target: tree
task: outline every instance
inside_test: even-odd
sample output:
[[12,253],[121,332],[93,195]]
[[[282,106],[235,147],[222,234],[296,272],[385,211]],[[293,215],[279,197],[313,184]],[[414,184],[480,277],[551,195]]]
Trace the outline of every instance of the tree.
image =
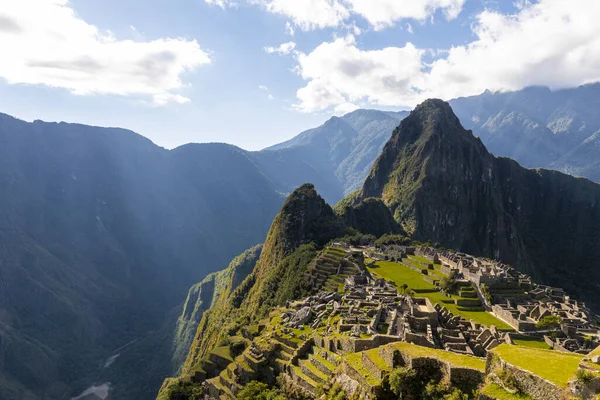
[[544,330],[548,330],[557,329],[561,326],[562,322],[562,320],[559,316],[553,315],[549,315],[551,316],[546,316],[542,318],[537,322],[536,327],[537,329]]
[[252,381],[245,386],[237,395],[237,400],[285,400],[285,397],[281,395],[275,390],[270,388],[267,384],[260,382],[256,381]]
[[420,391],[420,383],[417,377],[416,371],[412,368],[400,367],[401,368],[396,368],[390,373],[389,382],[390,390],[396,395],[402,398],[411,398],[418,395]]

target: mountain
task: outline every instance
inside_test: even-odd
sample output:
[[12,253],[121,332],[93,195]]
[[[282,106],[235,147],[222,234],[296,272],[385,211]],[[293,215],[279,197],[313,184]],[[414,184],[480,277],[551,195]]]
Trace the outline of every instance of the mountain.
[[282,208],[273,221],[259,259],[251,274],[233,291],[219,298],[203,316],[196,332],[195,338],[182,371],[182,375],[188,376],[203,370],[202,363],[209,351],[243,326],[249,325],[266,316],[271,309],[310,291],[310,283],[302,279],[310,263],[316,255],[316,250],[334,238],[343,236],[347,229],[330,207],[316,191],[313,184],[305,184],[294,191],[286,200]]
[[226,297],[238,287],[254,269],[262,250],[262,245],[257,245],[247,250],[233,259],[226,269],[209,275],[199,283],[191,287],[184,305],[182,313],[177,322],[176,333],[174,340],[174,364],[179,366],[183,364],[195,336],[198,325],[205,311],[212,307],[222,297]]
[[449,104],[439,100],[428,100],[413,111],[394,132],[354,201],[375,197],[381,198],[391,210],[396,220],[416,240],[438,242],[447,247],[473,254],[496,258],[513,265],[547,284],[563,287],[596,305],[600,304],[598,285],[600,270],[594,267],[600,253],[600,186],[586,179],[578,179],[555,171],[526,169],[508,158],[497,158],[488,152],[482,141],[463,128]]
[[[596,162],[598,155],[593,145],[587,139],[600,130],[600,116],[597,111],[600,107],[600,84],[596,83],[575,88],[552,91],[546,87],[530,87],[519,91],[494,93],[487,91],[481,95],[451,100],[450,104],[464,126],[473,131],[493,154],[512,158],[524,166],[557,169],[563,172],[578,174],[596,180],[600,172]],[[583,158],[568,157],[576,150]],[[589,151],[583,149],[590,145]]]
[[[388,112],[360,109],[340,117],[333,117],[320,127],[306,131],[288,141],[268,148],[258,154],[263,157],[276,154],[284,154],[287,159],[296,157],[316,167],[316,174],[299,174],[298,179],[286,179],[292,184],[294,188],[305,182],[312,182],[327,201],[334,204],[344,196],[358,189],[367,175],[375,159],[389,138],[391,133],[408,113],[404,111],[398,112]],[[327,177],[327,185],[320,184],[321,179],[315,180],[311,176]]]
[[[235,255],[262,241],[285,196],[306,181],[312,181],[332,204],[366,176],[372,161],[404,114],[361,109],[342,118],[333,118],[322,126],[299,136],[296,142],[259,152],[250,152],[225,144],[190,144],[168,151],[132,131],[63,123],[25,122],[0,113],[0,247],[0,280],[6,288],[0,298],[0,361],[0,398],[15,399],[28,395],[32,398],[59,398],[78,394],[94,382],[109,381],[112,386],[111,396],[115,399],[137,397],[155,391],[164,375],[172,374],[180,365],[203,307],[188,315],[193,298],[181,305],[190,286],[223,267]],[[205,297],[213,290],[208,287],[224,279],[213,274],[188,295]],[[145,368],[131,367],[143,360]],[[174,341],[174,348],[161,344]]]
[[549,165],[549,168],[564,172],[574,176],[581,176],[586,177],[596,182],[600,182],[600,130],[589,137],[580,144]]
[[[130,131],[61,123],[25,122],[0,114],[0,281],[2,285],[0,300],[0,399],[62,398],[77,394],[95,382],[100,373],[98,365],[121,352],[109,369],[127,361],[122,347],[160,328],[184,299],[188,288],[212,272],[223,268],[233,256],[263,240],[270,223],[283,201],[278,189],[256,166],[247,152],[233,146],[218,144],[190,145],[169,151]],[[129,375],[122,374],[110,383],[116,387],[139,387],[136,374],[144,375],[142,369],[129,369]],[[154,378],[154,393],[162,379],[161,374]]]

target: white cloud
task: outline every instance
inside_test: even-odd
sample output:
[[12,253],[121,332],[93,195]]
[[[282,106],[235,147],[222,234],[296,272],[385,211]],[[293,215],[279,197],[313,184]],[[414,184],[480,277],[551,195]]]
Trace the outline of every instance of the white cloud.
[[541,0],[533,5],[525,1],[516,15],[504,15],[490,11],[480,12],[472,29],[476,39],[467,45],[436,52],[438,59],[429,65],[422,60],[427,49],[418,49],[411,44],[379,50],[360,50],[352,37],[321,44],[309,54],[299,53],[297,71],[308,83],[297,92],[297,109],[309,112],[335,108],[344,104],[365,101],[376,105],[412,106],[429,97],[451,98],[481,93],[485,90],[514,90],[531,85],[547,85],[553,88],[570,87],[592,82],[600,81],[600,24],[596,23],[600,15],[600,3],[596,0]]
[[353,35],[327,43],[323,43],[308,55],[300,53],[298,57],[298,70],[303,79],[309,80],[308,85],[297,91],[299,102],[296,107],[302,111],[317,111],[363,100],[379,104],[394,104],[399,101],[410,102],[413,82],[422,78],[422,66],[421,59],[424,52],[410,43],[402,48],[386,48],[381,50],[363,51],[357,48]]
[[218,6],[224,9],[227,7],[236,5],[236,2],[233,0],[206,0],[204,1],[210,5],[213,5]]
[[406,29],[410,34],[414,34],[414,31],[412,25],[409,23],[406,24]]
[[294,50],[296,46],[296,42],[288,42],[280,45],[276,47],[270,46],[264,48],[264,51],[270,54],[275,53],[277,53],[283,55],[289,54]]
[[339,105],[334,108],[334,114],[338,116],[342,116],[356,110],[360,108],[359,106],[353,103],[344,103]]
[[195,40],[175,39],[170,38],[147,41],[120,40],[79,18],[66,0],[0,0],[0,53],[2,57],[0,64],[0,77],[12,84],[25,84],[42,85],[66,89],[78,95],[105,94],[144,96],[152,98],[154,103],[158,105],[170,102],[183,103],[190,100],[174,92],[185,86],[181,79],[182,73],[192,70],[201,65],[210,63],[210,56],[203,51]]
[[261,90],[265,91],[269,91],[269,88],[267,86],[263,85],[259,85],[258,88]]
[[295,31],[291,23],[289,21],[287,22],[286,23],[286,34],[291,35],[289,36],[293,36],[295,35]]
[[[271,13],[278,14],[290,19],[294,25],[305,31],[316,29],[339,27],[353,28],[353,24],[344,24],[353,16],[359,16],[365,19],[378,30],[388,27],[403,19],[412,19],[423,21],[433,17],[437,10],[442,10],[447,19],[451,20],[457,17],[460,13],[466,0],[204,0],[209,4],[216,5],[225,8],[229,6],[235,6],[243,1],[249,4],[261,6]],[[289,35],[294,36],[293,26],[288,22],[286,26],[286,31]]]
[[268,11],[290,18],[294,24],[304,30],[319,28],[333,27],[337,26],[350,16],[348,9],[342,4],[340,0],[263,0],[262,2]]
[[457,17],[462,10],[465,0],[405,0],[401,1],[397,0],[346,0],[349,4],[353,12],[362,16],[372,25],[377,29],[381,29],[392,25],[397,21],[404,19],[413,19],[423,21],[432,16],[438,10],[442,10],[447,19],[451,20]]
[[268,94],[268,96],[267,96],[269,100],[274,100],[275,98],[272,94]]

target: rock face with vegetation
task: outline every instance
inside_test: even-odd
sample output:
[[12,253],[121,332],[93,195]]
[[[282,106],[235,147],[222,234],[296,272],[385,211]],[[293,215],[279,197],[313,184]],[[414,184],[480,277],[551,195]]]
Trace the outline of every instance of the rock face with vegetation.
[[[78,394],[100,376],[110,380],[114,399],[137,397],[136,388],[156,388],[165,374],[170,374],[172,350],[156,343],[180,339],[181,326],[172,331],[187,289],[210,273],[223,268],[233,256],[264,240],[271,222],[284,200],[284,195],[306,181],[314,182],[333,203],[342,197],[346,186],[357,188],[402,114],[372,111],[353,113],[345,119],[334,120],[313,132],[302,134],[296,142],[260,152],[249,152],[226,144],[191,144],[169,151],[130,131],[63,123],[25,122],[0,113],[0,264],[0,278],[2,285],[0,331],[1,342],[0,398],[49,397]],[[148,368],[127,368],[143,358]],[[197,288],[207,295],[210,281]],[[113,360],[100,370],[96,367],[104,360]],[[144,345],[161,351],[144,353]]]
[[198,325],[205,311],[212,307],[222,297],[226,297],[241,284],[246,277],[251,274],[261,253],[262,245],[257,245],[233,259],[226,269],[209,275],[199,283],[190,288],[187,298],[183,306],[183,310],[177,322],[174,341],[173,364],[178,369],[182,366],[195,336]]
[[487,151],[481,140],[464,129],[448,104],[440,100],[429,100],[416,108],[399,126],[379,157],[354,202],[373,197],[380,197],[392,211],[395,219],[417,240],[438,242],[447,247],[499,259],[514,265],[546,283],[561,286],[596,304],[600,302],[597,284],[600,274],[594,263],[600,256],[600,186],[585,179],[578,179],[555,171],[525,169],[510,159],[496,158]]
[[194,342],[183,369],[183,375],[190,375],[201,369],[201,363],[209,351],[225,340],[242,326],[265,316],[274,307],[299,297],[310,290],[309,283],[301,278],[316,255],[316,248],[345,233],[345,227],[330,207],[316,192],[313,185],[306,184],[297,189],[288,197],[281,210],[274,220],[255,268],[251,274],[233,291],[227,296],[220,296],[200,321]]

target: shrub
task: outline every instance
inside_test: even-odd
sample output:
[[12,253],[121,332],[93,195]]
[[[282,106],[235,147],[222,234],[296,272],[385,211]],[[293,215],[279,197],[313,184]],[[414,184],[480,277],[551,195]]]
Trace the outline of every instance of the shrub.
[[594,376],[588,371],[583,369],[579,369],[576,373],[576,378],[577,382],[584,385],[590,383],[594,378]]
[[199,400],[204,399],[204,388],[200,384],[189,382],[179,382],[168,389],[166,397],[170,400]]
[[418,380],[416,371],[410,368],[400,367],[401,368],[396,368],[390,373],[389,380],[390,390],[396,395],[403,398],[406,397],[411,397],[418,396],[420,390],[421,382]]
[[545,330],[555,329],[559,328],[562,323],[562,319],[558,316],[554,315],[549,315],[551,316],[546,316],[539,320],[535,327],[538,329],[547,329]]
[[270,388],[267,384],[260,382],[256,381],[252,381],[243,388],[237,395],[237,400],[286,400],[284,396],[280,394],[274,389]]

